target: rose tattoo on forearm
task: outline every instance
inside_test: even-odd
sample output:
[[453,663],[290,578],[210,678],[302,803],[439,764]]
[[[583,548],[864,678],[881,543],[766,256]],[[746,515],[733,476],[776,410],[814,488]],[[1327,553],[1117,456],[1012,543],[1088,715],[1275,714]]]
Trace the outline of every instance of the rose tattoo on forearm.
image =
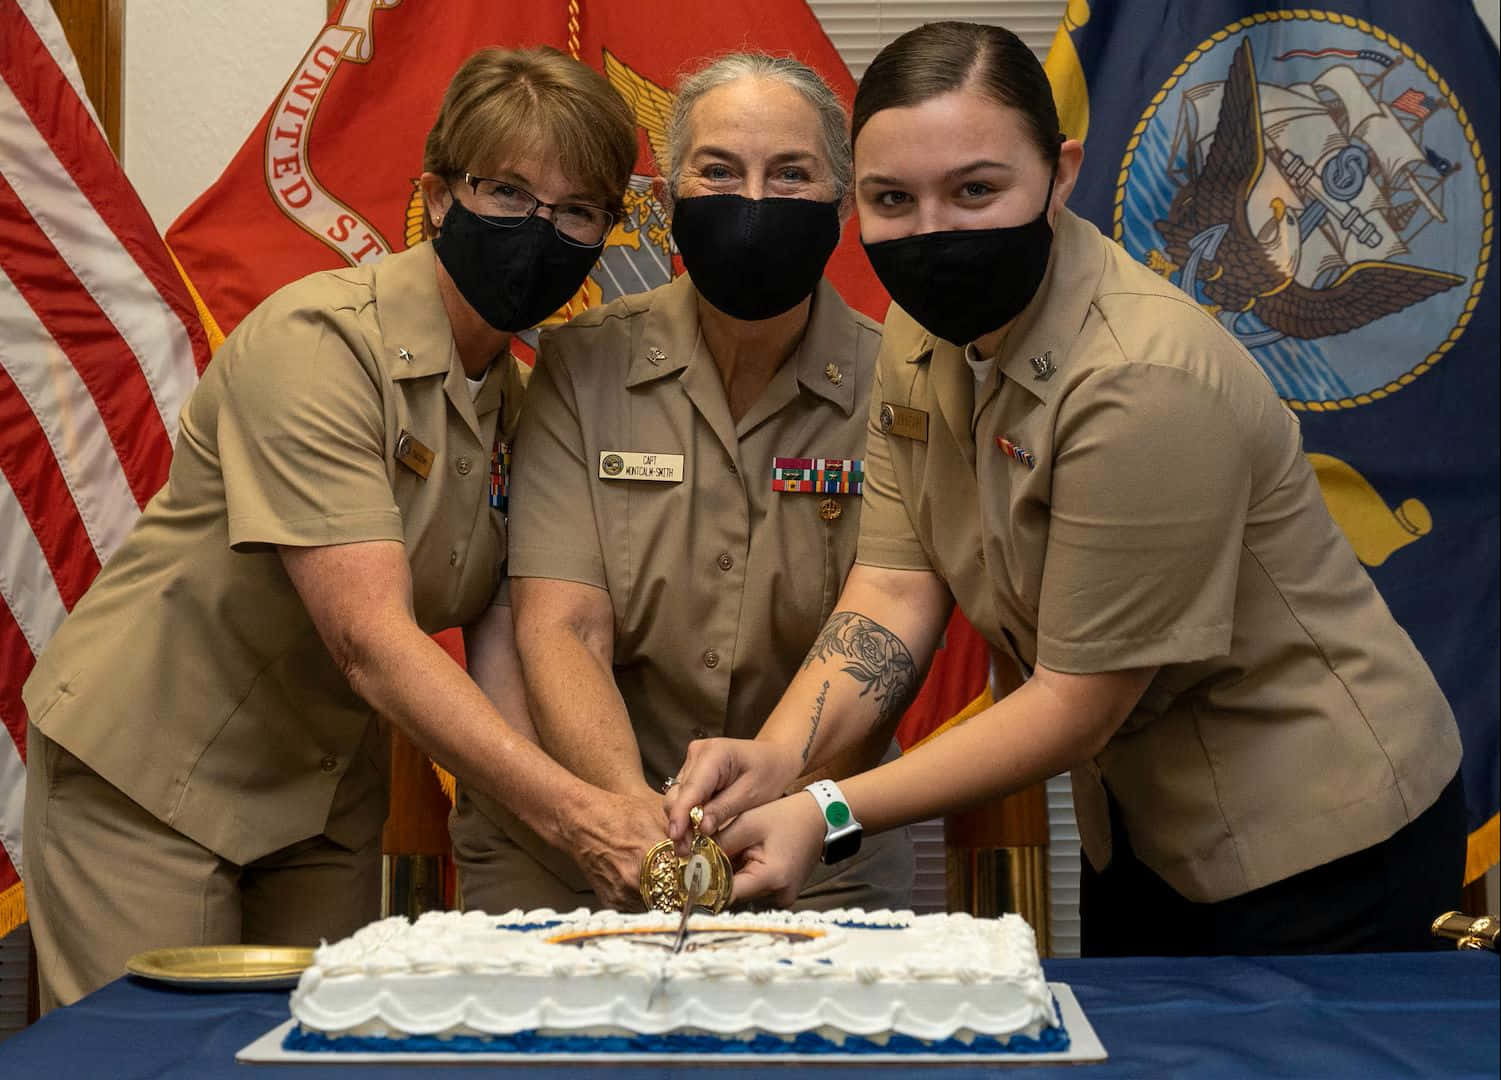
[[801,667],[806,668],[815,661],[828,659],[836,655],[847,658],[841,670],[863,684],[859,696],[873,695],[878,707],[877,724],[883,725],[895,720],[915,695],[918,688],[918,671],[909,651],[896,635],[867,617],[853,612],[839,611],[832,615],[814,642]]

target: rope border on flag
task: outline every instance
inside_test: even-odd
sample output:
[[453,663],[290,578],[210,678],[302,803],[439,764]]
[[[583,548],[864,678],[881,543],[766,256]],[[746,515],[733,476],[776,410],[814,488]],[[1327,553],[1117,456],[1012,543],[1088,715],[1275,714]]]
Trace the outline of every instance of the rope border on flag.
[[576,60],[581,60],[580,51],[580,5],[579,0],[568,0],[568,19],[567,26],[569,55]]
[[1431,80],[1452,109],[1474,157],[1483,210],[1481,256],[1468,301],[1448,336],[1414,368],[1379,388],[1335,401],[1307,401],[1285,398],[1281,400],[1297,411],[1329,412],[1366,405],[1397,392],[1434,366],[1461,336],[1479,302],[1488,268],[1494,223],[1491,186],[1484,155],[1471,120],[1451,87],[1431,64],[1400,39],[1365,20],[1337,12],[1301,9],[1294,11],[1259,12],[1231,23],[1202,42],[1184,58],[1152,99],[1133,130],[1125,150],[1117,180],[1112,222],[1114,240],[1123,241],[1123,206],[1127,176],[1141,138],[1157,109],[1177,82],[1202,55],[1237,32],[1258,24],[1289,20],[1323,22],[1341,25],[1367,33],[1386,45],[1398,50]]

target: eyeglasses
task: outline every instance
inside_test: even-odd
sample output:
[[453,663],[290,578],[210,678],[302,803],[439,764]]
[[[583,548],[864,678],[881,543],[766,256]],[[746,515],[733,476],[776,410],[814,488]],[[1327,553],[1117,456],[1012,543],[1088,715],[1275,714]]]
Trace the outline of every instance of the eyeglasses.
[[506,181],[476,176],[465,172],[464,179],[476,195],[475,212],[486,219],[488,224],[503,228],[517,228],[542,208],[552,211],[552,225],[560,238],[571,245],[583,247],[596,247],[602,244],[613,226],[616,216],[600,207],[584,203],[545,203],[526,190]]

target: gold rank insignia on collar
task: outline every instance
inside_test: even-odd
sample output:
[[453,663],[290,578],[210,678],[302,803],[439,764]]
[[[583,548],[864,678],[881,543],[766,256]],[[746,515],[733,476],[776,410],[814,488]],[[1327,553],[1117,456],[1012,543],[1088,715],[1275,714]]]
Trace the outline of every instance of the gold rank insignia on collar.
[[843,374],[839,367],[832,362],[829,362],[824,369],[824,374],[827,380],[834,386],[840,386],[843,381]]
[[648,348],[645,355],[647,360],[653,365],[656,366],[666,359],[666,354],[659,348],[653,346]]
[[414,359],[409,350],[404,347],[397,347],[397,354],[398,358],[407,363],[411,363]]
[[1029,362],[1034,372],[1033,379],[1040,381],[1047,381],[1053,376],[1056,370],[1050,350],[1038,356],[1030,357]]

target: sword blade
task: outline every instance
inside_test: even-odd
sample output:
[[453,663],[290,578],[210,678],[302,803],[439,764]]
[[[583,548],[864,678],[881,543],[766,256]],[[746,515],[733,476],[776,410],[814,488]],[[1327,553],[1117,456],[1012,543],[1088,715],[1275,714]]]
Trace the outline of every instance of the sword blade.
[[[669,956],[679,955],[685,947],[689,921],[695,907],[708,887],[710,876],[707,863],[701,856],[695,855],[683,869],[685,892],[684,904],[677,931]],[[647,1002],[647,1009],[654,1009],[665,989],[669,976],[669,960],[665,960]]]
[[679,954],[685,946],[689,920],[694,909],[707,887],[708,881],[707,865],[700,856],[695,855],[684,869],[685,895],[684,905],[672,951],[673,956]]

